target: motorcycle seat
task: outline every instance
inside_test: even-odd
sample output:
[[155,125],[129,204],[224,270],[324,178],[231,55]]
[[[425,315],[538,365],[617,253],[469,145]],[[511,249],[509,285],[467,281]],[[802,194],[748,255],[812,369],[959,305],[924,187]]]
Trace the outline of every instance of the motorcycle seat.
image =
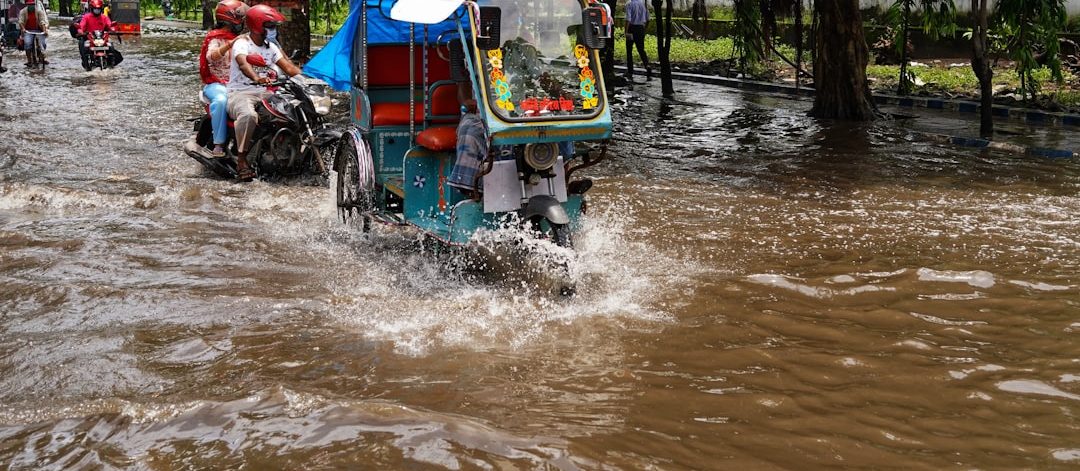
[[[199,96],[199,100],[201,104],[202,104],[204,108],[204,112],[208,115],[210,114],[209,101],[203,92],[200,91]],[[227,118],[227,124],[229,128],[234,128],[235,124],[234,120],[230,117],[231,118]]]

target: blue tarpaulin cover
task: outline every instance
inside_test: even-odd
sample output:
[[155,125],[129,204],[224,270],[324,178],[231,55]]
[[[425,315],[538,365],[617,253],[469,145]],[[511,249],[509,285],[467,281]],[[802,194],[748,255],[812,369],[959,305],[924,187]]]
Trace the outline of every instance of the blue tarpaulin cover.
[[[361,18],[361,6],[366,5],[368,12],[367,36],[369,45],[392,44],[408,44],[409,38],[410,24],[389,19],[389,10],[393,0],[383,0],[383,12],[379,11],[380,0],[354,0],[350,6],[350,13],[343,25],[323,49],[303,67],[303,73],[324,80],[335,90],[346,91],[350,88],[352,76],[351,58],[354,41]],[[440,23],[428,26],[427,41],[433,44],[441,33],[457,30],[457,21],[467,22],[467,16],[464,9],[458,8],[457,13],[461,18],[454,16]],[[417,25],[415,30],[416,40],[419,44],[424,41],[423,26]]]

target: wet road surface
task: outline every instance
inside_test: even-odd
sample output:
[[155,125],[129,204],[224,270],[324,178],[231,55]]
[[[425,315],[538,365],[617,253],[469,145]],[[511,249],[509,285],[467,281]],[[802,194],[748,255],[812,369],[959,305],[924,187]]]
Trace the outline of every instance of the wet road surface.
[[[925,141],[912,131],[965,127],[944,114],[911,121],[850,125],[820,122],[804,117],[810,103],[685,84],[676,102],[662,102],[656,88],[641,85],[613,96],[618,123],[611,161],[588,171],[595,180],[587,228],[577,238],[578,297],[555,298],[526,279],[464,272],[408,232],[383,227],[367,237],[337,223],[327,190],[301,182],[236,184],[208,176],[179,149],[197,106],[196,35],[152,33],[122,46],[126,60],[116,71],[84,73],[73,45],[53,31],[51,68],[42,74],[15,67],[0,81],[0,119],[5,143],[0,160],[0,464],[6,469],[400,468],[423,469],[761,469],[854,468],[901,469],[1073,468],[1080,463],[1080,195],[1080,164],[953,148]],[[1069,148],[1069,134],[1036,130],[1032,138],[1049,147]]]

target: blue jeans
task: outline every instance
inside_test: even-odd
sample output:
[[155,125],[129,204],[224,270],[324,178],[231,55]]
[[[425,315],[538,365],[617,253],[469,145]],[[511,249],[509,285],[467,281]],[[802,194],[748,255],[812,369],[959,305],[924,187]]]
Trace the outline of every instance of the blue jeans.
[[227,122],[228,117],[227,110],[227,91],[226,86],[220,83],[212,83],[204,86],[203,93],[210,103],[209,110],[213,132],[213,141],[215,145],[222,145],[226,142],[228,133]]

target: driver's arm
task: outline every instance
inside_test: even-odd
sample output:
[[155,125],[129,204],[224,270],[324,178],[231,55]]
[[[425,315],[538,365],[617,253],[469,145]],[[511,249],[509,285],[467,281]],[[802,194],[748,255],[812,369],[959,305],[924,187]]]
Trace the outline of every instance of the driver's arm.
[[279,68],[290,77],[300,74],[301,70],[286,57],[284,55],[275,63]]

